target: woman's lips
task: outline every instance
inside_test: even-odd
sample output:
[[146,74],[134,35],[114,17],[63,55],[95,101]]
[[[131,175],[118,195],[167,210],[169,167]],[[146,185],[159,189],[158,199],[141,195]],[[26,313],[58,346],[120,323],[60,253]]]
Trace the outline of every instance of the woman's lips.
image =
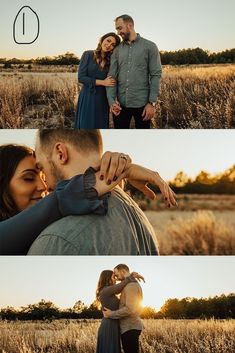
[[38,201],[36,200],[41,200],[42,198],[42,196],[40,197],[31,198],[31,200],[36,201],[34,200]]

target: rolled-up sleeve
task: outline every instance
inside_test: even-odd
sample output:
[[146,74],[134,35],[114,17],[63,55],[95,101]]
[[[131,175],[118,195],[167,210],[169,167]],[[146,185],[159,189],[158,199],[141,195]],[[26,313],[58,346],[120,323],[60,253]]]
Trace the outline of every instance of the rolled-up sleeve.
[[[112,76],[117,82],[118,76],[118,48],[119,47],[115,48],[113,53],[111,57],[110,69],[109,70],[108,76]],[[117,95],[117,85],[110,87],[106,87],[107,96],[110,107],[115,102]]]
[[149,70],[150,86],[149,101],[152,102],[156,102],[158,97],[160,94],[160,83],[162,72],[162,68],[160,55],[159,51],[157,47],[153,42],[149,49]]

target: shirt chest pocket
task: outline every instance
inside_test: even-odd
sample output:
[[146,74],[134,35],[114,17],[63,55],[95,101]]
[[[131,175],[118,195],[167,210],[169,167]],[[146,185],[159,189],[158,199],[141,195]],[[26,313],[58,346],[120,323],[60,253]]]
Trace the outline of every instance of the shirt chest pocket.
[[133,56],[133,64],[137,69],[142,70],[147,70],[148,68],[148,53],[146,52],[142,53],[140,53]]

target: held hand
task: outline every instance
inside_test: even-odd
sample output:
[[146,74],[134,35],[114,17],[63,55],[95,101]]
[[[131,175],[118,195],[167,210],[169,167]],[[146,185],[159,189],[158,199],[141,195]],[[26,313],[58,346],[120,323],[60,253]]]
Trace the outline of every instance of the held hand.
[[101,161],[100,172],[100,178],[102,181],[104,178],[109,186],[113,181],[119,180],[117,179],[122,176],[122,178],[123,178],[122,174],[130,167],[131,163],[131,159],[129,155],[123,153],[113,152],[108,151],[103,154]]
[[110,111],[116,116],[120,115],[122,107],[121,109],[121,107],[119,103],[117,102],[115,103],[113,103],[110,107]]
[[108,308],[104,308],[103,312],[103,316],[106,318],[109,318],[111,315],[112,311],[109,309]]
[[132,272],[131,275],[132,277],[136,278],[139,282],[142,281],[145,283],[145,281],[144,277],[137,272]]
[[112,87],[116,85],[116,80],[111,77],[113,76],[107,76],[109,77],[105,77],[107,78],[103,80],[103,85],[106,87]]
[[149,183],[158,186],[161,192],[164,201],[167,207],[177,206],[176,195],[166,182],[162,179],[158,173],[146,168],[133,164],[132,163],[125,173],[126,178],[128,179],[129,183],[142,192],[150,199],[156,199],[156,194],[152,190],[148,188],[147,184]]
[[144,109],[142,115],[142,117],[144,117],[143,121],[147,121],[152,119],[154,116],[155,112],[155,108],[149,103],[148,102]]

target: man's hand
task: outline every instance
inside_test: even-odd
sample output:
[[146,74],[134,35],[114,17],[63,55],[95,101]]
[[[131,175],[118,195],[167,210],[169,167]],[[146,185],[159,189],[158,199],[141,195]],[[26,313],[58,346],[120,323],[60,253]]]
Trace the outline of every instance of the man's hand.
[[105,318],[109,318],[111,316],[112,312],[110,309],[106,308],[105,307],[103,311],[103,315]]
[[149,103],[147,103],[143,111],[142,116],[143,117],[144,117],[143,121],[147,121],[152,119],[154,116],[155,112],[155,108]]
[[119,102],[116,101],[116,102],[111,105],[110,107],[110,111],[116,116],[120,115],[121,109],[122,109],[119,103]]
[[126,178],[127,178],[129,183],[142,192],[150,199],[156,199],[156,194],[152,190],[148,188],[147,184],[149,183],[158,186],[161,192],[164,201],[167,207],[177,206],[176,195],[166,182],[162,179],[158,173],[146,168],[133,164],[132,163],[125,173]]
[[113,152],[108,151],[103,154],[101,161],[100,172],[100,180],[104,180],[104,178],[109,186],[113,181],[115,181],[130,167],[131,163],[131,159],[129,155],[123,153]]

